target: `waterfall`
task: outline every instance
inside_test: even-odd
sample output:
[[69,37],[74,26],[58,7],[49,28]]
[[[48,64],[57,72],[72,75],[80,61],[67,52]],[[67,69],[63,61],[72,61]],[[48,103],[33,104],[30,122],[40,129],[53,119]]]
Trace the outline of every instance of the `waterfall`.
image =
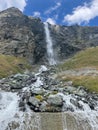
[[45,21],[44,25],[46,37],[47,47],[47,52],[49,64],[52,65],[56,64],[55,57],[54,57],[53,44],[52,39],[50,35],[50,32],[48,27],[48,23],[46,22]]

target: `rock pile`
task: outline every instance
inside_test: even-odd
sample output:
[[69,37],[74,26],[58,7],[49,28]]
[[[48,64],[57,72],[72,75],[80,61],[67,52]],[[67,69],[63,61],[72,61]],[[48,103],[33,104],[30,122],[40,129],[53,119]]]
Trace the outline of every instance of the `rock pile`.
[[0,89],[3,90],[8,91],[17,92],[20,97],[19,104],[19,106],[20,110],[25,111],[27,108],[28,107],[32,110],[36,112],[53,112],[70,111],[74,112],[75,110],[80,111],[78,110],[87,111],[96,110],[98,105],[98,95],[96,94],[90,93],[81,86],[80,86],[76,88],[73,85],[72,81],[64,82],[64,83],[58,80],[53,78],[51,72],[52,74],[51,70],[46,69],[45,66],[42,66],[38,73],[36,74],[29,72],[27,72],[23,74],[19,74],[13,75],[7,78],[1,79],[0,82]]

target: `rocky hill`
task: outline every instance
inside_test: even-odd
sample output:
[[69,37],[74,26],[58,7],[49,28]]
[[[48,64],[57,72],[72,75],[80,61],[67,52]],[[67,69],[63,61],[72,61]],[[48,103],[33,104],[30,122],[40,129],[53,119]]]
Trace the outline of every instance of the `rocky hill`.
[[[16,8],[13,7],[1,12],[0,13],[0,53],[3,54],[18,56],[22,57],[26,57],[29,61],[31,63],[38,63],[45,62],[47,61],[46,44],[45,36],[44,25],[42,21],[38,18],[35,18],[24,15],[23,13]],[[56,54],[59,60],[65,59],[76,53],[78,51],[83,49],[87,47],[96,46],[98,45],[98,27],[92,27],[86,26],[84,27],[76,25],[72,26],[68,26],[52,25],[49,24],[49,28],[51,33],[51,35],[53,42],[53,47]]]
[[43,24],[40,20],[40,19],[29,18],[29,17],[22,14],[18,9],[14,8],[10,8],[0,13],[0,53],[5,54],[11,55],[24,57],[28,58],[30,62],[34,62],[35,56],[36,58],[36,51],[37,51],[41,52],[42,50],[40,47],[41,51],[36,49],[39,45],[43,46],[40,44],[45,43],[41,41],[43,41],[44,33],[43,28]]

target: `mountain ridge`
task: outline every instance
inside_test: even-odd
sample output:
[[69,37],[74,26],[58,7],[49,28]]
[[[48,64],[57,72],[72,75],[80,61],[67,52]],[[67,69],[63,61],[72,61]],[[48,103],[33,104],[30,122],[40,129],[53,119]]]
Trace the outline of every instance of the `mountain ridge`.
[[[39,64],[46,63],[48,62],[47,58],[46,43],[45,35],[44,24],[39,18],[35,18],[28,16],[24,15],[21,11],[14,7],[13,7],[11,8],[10,8],[1,12],[0,15],[0,52],[1,54],[12,55],[22,57],[26,57],[31,64]],[[64,60],[72,56],[79,51],[89,47],[96,46],[98,45],[98,27],[82,26],[75,25],[71,26],[52,25],[48,23],[50,32],[53,42],[53,49],[56,54],[59,62],[60,61]]]

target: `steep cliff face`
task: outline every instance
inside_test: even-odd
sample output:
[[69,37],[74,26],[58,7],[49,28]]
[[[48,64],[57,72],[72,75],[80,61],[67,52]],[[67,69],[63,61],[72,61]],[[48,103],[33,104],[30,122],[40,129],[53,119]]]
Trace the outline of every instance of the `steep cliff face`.
[[[39,20],[41,19],[34,19],[26,16],[21,13],[18,9],[14,8],[10,8],[0,13],[0,53],[12,55],[24,57],[26,57],[28,58],[30,62],[34,62],[34,58],[36,62],[36,58],[37,59],[39,60],[37,56],[36,51],[39,51],[41,57],[41,51],[42,51],[44,46],[40,44],[44,43],[43,40],[44,34],[43,27],[43,23]],[[39,48],[40,50],[37,49]],[[40,45],[40,48],[39,46]]]
[[51,34],[52,38],[54,42],[54,48],[56,48],[56,52],[58,55],[59,59],[63,59],[67,58],[72,55],[78,51],[88,47],[95,46],[97,46],[98,44],[98,27],[84,27],[76,25],[72,26],[60,26],[56,25],[54,26],[50,26]]
[[[45,37],[44,25],[42,21],[38,18],[29,17],[22,14],[22,12],[18,10],[19,9],[13,7],[1,12],[0,13],[0,53],[5,54],[13,55],[18,56],[25,57],[32,63],[36,63],[47,62],[46,44]],[[73,26],[65,26],[53,25],[49,25],[49,30],[50,28],[51,35],[53,42],[53,46],[56,57],[57,55],[58,60],[62,60],[67,58],[74,54],[78,51],[83,49],[87,47],[93,46],[97,46],[98,44],[98,27],[82,27],[77,25]]]

